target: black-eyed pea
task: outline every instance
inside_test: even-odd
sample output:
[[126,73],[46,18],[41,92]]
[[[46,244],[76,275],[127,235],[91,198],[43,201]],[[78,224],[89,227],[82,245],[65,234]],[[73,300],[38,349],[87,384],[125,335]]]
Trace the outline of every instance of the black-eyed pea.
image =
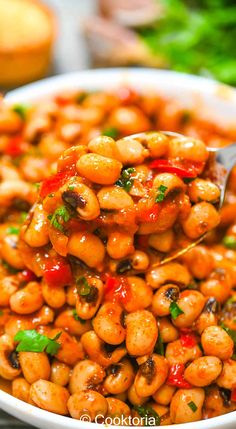
[[226,268],[220,267],[214,270],[207,279],[200,283],[200,291],[206,296],[214,297],[219,303],[223,303],[230,297],[231,291],[233,285],[231,273]]
[[150,306],[152,301],[153,296],[153,292],[151,287],[147,285],[145,281],[140,277],[136,276],[129,276],[128,275],[127,280],[129,287],[129,293],[127,297],[127,300],[124,301],[124,307],[126,311],[130,313],[135,311],[144,309]]
[[201,313],[205,304],[205,299],[203,295],[199,292],[195,290],[186,290],[180,293],[180,297],[177,303],[183,314],[181,314],[174,319],[172,317],[173,324],[179,328],[183,328],[190,327],[193,323],[198,317]]
[[119,160],[125,165],[134,165],[141,164],[148,155],[148,152],[142,144],[137,140],[133,138],[127,137],[128,138],[121,139],[117,141],[116,140],[116,145],[118,152],[119,156]]
[[188,270],[184,265],[177,262],[170,262],[163,265],[164,266],[159,266],[148,271],[146,275],[146,279],[147,283],[151,285],[155,289],[156,289],[167,283],[172,283],[176,284],[181,288],[185,287],[189,284],[191,280],[191,276]]
[[111,232],[108,237],[107,246],[107,252],[111,258],[115,259],[119,259],[124,258],[134,252],[133,237],[133,235],[125,232],[126,231],[122,232],[117,231],[115,232]]
[[144,363],[140,365],[139,369],[136,375],[134,383],[137,394],[142,397],[147,397],[153,395],[164,383],[167,377],[169,368],[169,364],[166,358],[156,354],[151,355]]
[[29,402],[30,390],[30,384],[22,377],[18,377],[12,381],[12,395],[17,398],[23,401],[28,403]]
[[177,340],[179,336],[179,332],[177,328],[172,324],[168,317],[160,317],[158,320],[158,327],[162,341],[165,343],[173,342],[173,341]]
[[202,333],[207,327],[211,326],[215,326],[218,324],[218,320],[219,304],[215,298],[213,297],[209,297],[211,298],[208,298],[205,304],[202,312],[196,321],[196,328],[199,334],[203,334]]
[[76,301],[78,293],[77,287],[76,285],[72,285],[68,287],[67,286],[66,293],[66,300],[67,304],[71,306],[71,307],[75,307],[76,303]]
[[168,384],[163,384],[152,396],[152,397],[156,403],[163,405],[169,405],[173,396],[174,392],[175,394],[176,389],[175,387],[167,385]]
[[161,404],[157,404],[156,402],[151,402],[147,404],[147,407],[149,407],[157,413],[161,420],[161,426],[164,426],[172,424],[172,422],[169,411],[169,407],[165,406]]
[[152,354],[156,341],[158,337],[158,330],[157,323],[153,315],[150,311],[146,310],[138,310],[128,314],[126,318],[126,325],[127,329],[126,336],[126,346],[128,353],[132,356],[142,356],[146,354]]
[[220,190],[218,186],[210,181],[211,180],[205,180],[200,178],[196,178],[195,180],[188,185],[188,194],[192,202],[197,203],[201,201],[205,201],[215,203],[219,200],[220,196]]
[[102,264],[105,254],[105,249],[104,245],[100,239],[95,235],[86,231],[81,232],[74,232],[70,237],[68,243],[68,253],[80,259],[87,265],[92,268],[97,268]]
[[5,333],[12,337],[13,339],[17,332],[18,332],[22,330],[34,329],[34,325],[32,319],[32,317],[23,315],[12,315],[7,322],[5,326]]
[[118,158],[120,158],[118,150],[115,142],[112,137],[106,136],[98,136],[94,138],[88,143],[88,147],[90,151],[91,152],[107,157],[112,158],[117,160],[121,160]]
[[36,204],[32,212],[30,212],[32,217],[30,222],[28,226],[24,230],[23,238],[26,243],[31,247],[40,247],[45,245],[49,242],[48,227],[48,223],[47,214],[44,209],[42,204]]
[[222,328],[218,326],[211,326],[206,328],[203,332],[201,336],[201,342],[205,355],[215,356],[222,360],[230,359],[233,354],[234,348],[234,343],[232,339],[226,331]]
[[168,154],[170,158],[181,158],[186,159],[190,161],[205,162],[208,158],[208,152],[205,144],[200,140],[192,138],[180,138],[176,137],[176,138],[171,139],[171,143],[169,146]]
[[20,375],[21,371],[21,370],[17,356],[15,352],[14,351],[14,345],[13,341],[7,334],[1,336],[0,341],[0,377],[1,377],[6,380],[13,380]]
[[176,301],[178,300],[180,291],[178,286],[174,284],[168,284],[164,286],[163,286],[155,292],[152,303],[152,311],[155,316],[166,316],[170,314],[170,306],[171,302]]
[[184,262],[193,276],[194,277],[201,280],[206,278],[209,276],[213,269],[215,264],[214,259],[212,255],[207,247],[202,245],[198,245],[196,246],[185,253],[182,258]]
[[88,320],[92,318],[96,313],[101,303],[103,296],[104,290],[104,286],[103,282],[99,279],[95,277],[92,277],[87,279],[88,284],[90,288],[88,295],[82,296],[77,290],[76,307],[76,311],[78,316],[84,320]]
[[146,271],[147,267],[148,268],[150,261],[148,256],[147,253],[144,252],[140,250],[135,250],[130,259],[131,259],[131,264],[134,270],[139,271]]
[[3,256],[5,261],[13,267],[19,270],[24,268],[25,264],[22,257],[18,247],[19,238],[18,236],[13,234],[9,234],[4,237],[1,242],[1,253]]
[[18,114],[12,110],[8,108],[2,108],[2,106],[1,105],[0,125],[0,132],[4,134],[5,133],[14,133],[21,129],[22,125],[22,120]]
[[1,307],[5,307],[9,306],[10,298],[17,290],[19,285],[19,281],[16,276],[12,275],[13,276],[9,276],[3,277],[0,281],[0,305]]
[[32,184],[22,180],[17,179],[19,180],[11,180],[5,181],[0,183],[0,195],[1,205],[4,207],[9,207],[15,199],[19,199],[28,202],[32,206],[35,202],[37,198],[37,192],[36,187]]
[[141,396],[138,395],[135,388],[135,384],[132,384],[128,391],[128,399],[131,404],[135,406],[140,405],[142,405],[149,400],[149,397],[145,397]]
[[99,203],[95,193],[91,188],[86,185],[82,183],[73,181],[73,190],[67,188],[67,189],[63,190],[62,195],[62,200],[72,209],[76,210],[80,218],[87,221],[95,219],[99,216],[100,210]]
[[144,136],[145,140],[145,143],[150,152],[151,157],[155,158],[159,158],[167,154],[169,145],[169,140],[167,136],[160,132],[149,132]]
[[31,385],[30,392],[30,398],[38,407],[50,412],[62,415],[67,415],[68,413],[67,403],[70,396],[68,390],[64,387],[46,380],[41,379],[35,382]]
[[54,359],[51,365],[51,368],[50,381],[61,386],[65,386],[69,383],[71,368],[67,365],[65,363],[61,362],[56,359]]
[[32,322],[34,326],[44,326],[48,325],[53,322],[55,314],[53,310],[48,306],[44,305],[35,313],[33,319],[32,317]]
[[63,306],[65,304],[66,300],[66,296],[65,289],[63,288],[49,286],[46,282],[42,281],[42,291],[43,297],[45,301],[50,307],[55,308],[59,308]]
[[131,412],[129,406],[124,402],[116,398],[112,397],[106,397],[108,406],[107,413],[107,417],[111,417],[112,421],[111,423],[116,424],[120,421],[121,417],[127,417],[131,415]]
[[75,309],[68,308],[59,313],[55,321],[55,327],[64,329],[73,335],[80,336],[91,329],[92,326],[90,321],[81,319],[78,316]]
[[219,386],[226,389],[234,389],[235,387],[236,373],[236,361],[231,359],[229,359],[223,362],[223,369],[221,373],[216,382],[218,386]]
[[183,228],[184,232],[189,238],[194,239],[198,238],[207,232],[213,229],[218,225],[220,221],[220,217],[219,213],[211,203],[205,202],[201,202],[193,205],[187,218],[181,221],[181,224]]
[[[200,420],[202,419],[202,408],[204,403],[205,395],[204,389],[200,388],[194,388],[192,389],[179,389],[174,395],[171,401],[170,409],[170,413],[172,421],[176,424],[181,423],[188,423]],[[194,403],[195,405],[194,410],[190,403]]]
[[149,246],[159,251],[164,253],[168,252],[172,249],[174,242],[174,233],[172,229],[168,229],[168,230],[161,233],[155,234],[151,234],[148,239],[148,242]]
[[204,387],[209,385],[213,383],[217,378],[220,374],[222,370],[222,364],[220,359],[214,356],[202,356],[191,363],[186,369],[184,373],[184,379],[185,379],[194,386],[199,387]]
[[125,339],[125,334],[126,336],[125,330],[122,324],[123,310],[121,306],[116,303],[108,302],[102,305],[96,315],[92,322],[94,330],[99,337],[105,342],[109,344],[116,345],[121,344]]
[[127,391],[132,384],[134,380],[135,375],[133,366],[129,360],[125,358],[117,364],[110,367],[108,375],[104,381],[104,387],[109,394],[116,395]]
[[76,364],[72,371],[70,379],[69,388],[71,394],[78,393],[83,391],[92,390],[96,390],[102,382],[106,375],[105,371],[99,364],[88,359],[86,359]]
[[85,354],[84,353],[83,347],[80,341],[77,341],[77,339],[61,329],[62,328],[56,328],[51,330],[50,334],[50,338],[54,338],[57,334],[61,333],[60,337],[56,340],[60,344],[60,348],[55,356],[59,361],[64,363],[70,366],[74,366],[78,361],[84,359]]
[[33,352],[19,352],[19,360],[22,371],[25,379],[31,384],[38,380],[42,379],[47,380],[50,378],[50,363],[47,354],[43,352],[39,353]]
[[93,153],[89,153],[81,156],[77,162],[76,167],[78,172],[81,176],[86,178],[92,182],[103,185],[111,185],[117,181],[120,175],[121,169],[122,169],[122,165],[119,161]]
[[151,125],[149,120],[140,108],[136,106],[129,105],[127,106],[119,106],[112,110],[110,115],[108,119],[109,125],[118,129],[122,134],[127,135],[138,133],[141,131],[148,131]]
[[127,208],[133,207],[134,203],[132,198],[125,190],[118,186],[110,186],[108,187],[104,187],[98,192],[97,196],[101,209],[106,210],[119,210]]
[[185,190],[186,186],[182,180],[177,176],[173,174],[169,173],[161,173],[156,175],[153,181],[153,190],[156,196],[156,194],[161,186],[165,186],[166,189],[165,189],[164,193],[165,197],[171,192],[178,193],[182,192]]
[[202,356],[202,353],[200,348],[197,344],[190,348],[191,347],[184,347],[179,339],[174,341],[167,344],[166,351],[165,355],[170,364],[170,365],[179,364],[185,364],[190,361],[193,361],[198,358]]
[[80,420],[83,415],[87,415],[89,420],[93,421],[97,418],[102,420],[106,416],[108,407],[107,401],[105,397],[96,391],[89,390],[85,392],[75,393],[71,395],[68,401],[68,406],[69,412],[72,418]]
[[30,314],[36,311],[41,308],[44,302],[41,285],[38,283],[33,281],[28,283],[25,287],[15,292],[10,298],[10,304],[11,310],[18,314]]
[[103,367],[107,367],[111,365],[116,364],[128,353],[125,347],[121,345],[111,352],[107,350],[106,345],[98,336],[94,331],[89,331],[83,334],[81,338],[81,342],[86,353],[90,359],[96,362]]

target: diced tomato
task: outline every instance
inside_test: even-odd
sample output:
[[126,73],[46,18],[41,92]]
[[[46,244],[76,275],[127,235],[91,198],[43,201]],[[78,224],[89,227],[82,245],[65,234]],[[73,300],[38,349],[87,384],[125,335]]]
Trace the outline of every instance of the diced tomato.
[[195,346],[197,344],[197,340],[196,337],[193,333],[187,333],[181,332],[180,337],[180,341],[182,346],[187,348],[191,348]]
[[146,210],[141,210],[143,211],[139,212],[138,216],[137,216],[139,221],[144,222],[156,222],[158,219],[161,207],[161,205],[156,203],[150,208]]
[[67,105],[72,103],[72,100],[70,98],[66,97],[66,94],[65,96],[61,95],[57,95],[56,97],[55,95],[55,102],[56,102],[58,106],[63,107]]
[[39,193],[42,198],[45,198],[47,195],[57,191],[60,187],[64,185],[68,179],[74,175],[74,172],[71,170],[67,170],[56,173],[55,175],[54,175],[44,180],[41,185],[40,191]]
[[20,135],[16,135],[12,137],[11,137],[8,142],[4,152],[5,152],[5,154],[10,156],[14,158],[19,156],[26,152],[27,148],[27,146],[23,139],[24,138]]
[[192,386],[191,384],[187,382],[184,378],[184,374],[185,368],[184,364],[175,364],[171,366],[169,371],[169,375],[167,379],[166,384],[180,388],[187,389],[191,388]]
[[236,402],[236,388],[234,388],[231,393],[231,401]]
[[121,305],[127,302],[130,297],[130,291],[129,286],[126,279],[123,277],[113,277],[107,276],[105,286],[105,299],[106,301],[119,302]]
[[49,286],[56,287],[62,287],[67,285],[71,283],[73,279],[70,265],[69,264],[65,259],[61,258],[56,260],[48,261],[44,270],[43,277],[45,281]]
[[22,282],[26,283],[36,280],[37,277],[36,276],[33,272],[34,271],[28,270],[30,269],[26,269],[24,270],[19,273],[18,272],[18,277],[21,283]]
[[181,178],[196,178],[197,176],[201,171],[203,166],[203,162],[192,162],[184,160],[184,161],[169,160],[163,159],[158,159],[153,161],[152,161],[149,166],[152,169],[156,169],[160,172],[166,172],[174,174]]

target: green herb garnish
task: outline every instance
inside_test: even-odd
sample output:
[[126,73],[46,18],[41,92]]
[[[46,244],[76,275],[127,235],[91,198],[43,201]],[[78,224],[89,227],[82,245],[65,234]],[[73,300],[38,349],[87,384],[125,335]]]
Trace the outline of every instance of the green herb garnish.
[[8,228],[7,231],[8,234],[19,235],[20,231],[20,229],[21,228],[12,226]]
[[83,102],[86,98],[88,94],[86,92],[82,92],[79,94],[77,94],[75,101],[75,102],[79,104]]
[[185,313],[180,309],[180,308],[176,302],[171,302],[170,307],[169,307],[171,316],[174,320],[180,315]]
[[16,349],[17,352],[23,351],[34,352],[45,352],[53,356],[57,353],[61,345],[56,341],[60,336],[61,332],[56,335],[53,339],[51,339],[44,335],[42,335],[35,330],[22,330],[17,333],[14,338],[14,342],[19,342]]
[[124,188],[126,192],[129,192],[133,186],[134,180],[131,175],[135,173],[135,169],[133,168],[128,168],[123,170],[120,177],[116,183],[115,184],[120,187]]
[[234,343],[235,349],[236,347],[236,330],[231,329],[228,327],[223,323],[222,322],[220,326],[226,331],[233,341]]
[[102,135],[110,137],[114,139],[116,139],[118,137],[119,133],[118,129],[114,127],[108,127],[104,129],[103,128]]
[[231,249],[236,250],[236,237],[232,236],[228,235],[230,236],[225,236],[223,239],[223,245],[228,248]]
[[68,185],[68,190],[73,191],[75,189],[75,185],[71,184]]
[[20,214],[20,222],[23,223],[24,223],[28,215],[28,213],[24,211],[23,210]]
[[160,185],[158,188],[158,192],[155,199],[155,202],[158,203],[163,201],[165,197],[165,192],[167,189],[167,187],[163,185]]
[[36,182],[33,184],[38,191],[40,187],[40,183]]
[[85,324],[86,322],[87,321],[83,319],[78,316],[76,309],[73,309],[72,311],[73,317],[77,322],[78,320],[81,324]]
[[198,408],[194,402],[192,401],[191,401],[187,404],[191,410],[195,413],[196,412]]
[[62,224],[67,222],[70,220],[71,216],[68,210],[65,206],[61,206],[55,210],[53,214],[48,215],[48,219],[49,219],[52,226],[62,232],[64,232],[64,228]]
[[16,104],[17,105],[13,106],[13,109],[12,110],[19,115],[22,120],[25,120],[26,119],[27,111],[29,110],[29,106],[21,104]]
[[85,296],[89,295],[91,291],[91,287],[88,282],[86,278],[83,276],[81,277],[79,277],[76,282],[77,286],[77,290],[80,296]]
[[152,407],[148,406],[140,405],[136,405],[138,406],[134,406],[134,408],[140,416],[141,417],[145,419],[144,426],[160,426],[161,420],[160,421],[160,417],[157,413]]
[[155,345],[154,349],[155,353],[156,353],[163,356],[165,355],[165,350],[163,341],[161,336],[159,332],[158,337],[158,339]]

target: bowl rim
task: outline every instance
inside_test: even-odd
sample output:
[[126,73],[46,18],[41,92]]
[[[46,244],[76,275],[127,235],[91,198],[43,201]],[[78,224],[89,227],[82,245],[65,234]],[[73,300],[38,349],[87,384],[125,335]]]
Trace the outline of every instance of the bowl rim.
[[[149,79],[155,78],[159,85],[162,81],[166,83],[172,78],[183,88],[192,92],[197,90],[200,94],[208,96],[213,95],[236,106],[236,89],[207,78],[173,71],[144,68],[111,68],[109,69],[96,69],[84,70],[51,77],[32,83],[11,91],[6,95],[5,100],[7,104],[12,104],[25,101],[32,102],[39,100],[65,90],[87,89],[98,88],[108,89],[123,84],[132,85],[132,81],[141,84],[140,79],[146,80],[145,87]],[[46,424],[59,425],[59,428],[70,429],[91,429],[91,424],[91,423],[52,413],[22,401],[5,392],[0,390],[0,408],[14,416],[31,424],[34,424],[34,420]],[[230,413],[208,419],[194,422],[164,426],[167,429],[187,429],[189,424],[191,424],[191,429],[227,429],[232,429],[232,424],[236,422],[236,411]],[[96,423],[92,423],[92,427],[98,429],[102,426]],[[128,426],[120,426],[121,429],[128,429],[134,427]],[[109,424],[108,427],[113,429],[118,427]],[[154,86],[150,81],[150,88]]]

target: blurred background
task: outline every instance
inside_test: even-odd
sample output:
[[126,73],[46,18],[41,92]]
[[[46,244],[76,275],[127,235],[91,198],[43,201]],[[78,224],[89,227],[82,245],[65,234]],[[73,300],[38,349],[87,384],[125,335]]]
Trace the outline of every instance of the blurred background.
[[92,67],[129,66],[144,66],[166,68],[211,77],[228,84],[236,85],[236,0],[41,0],[0,0],[0,87],[9,89],[43,77]]

